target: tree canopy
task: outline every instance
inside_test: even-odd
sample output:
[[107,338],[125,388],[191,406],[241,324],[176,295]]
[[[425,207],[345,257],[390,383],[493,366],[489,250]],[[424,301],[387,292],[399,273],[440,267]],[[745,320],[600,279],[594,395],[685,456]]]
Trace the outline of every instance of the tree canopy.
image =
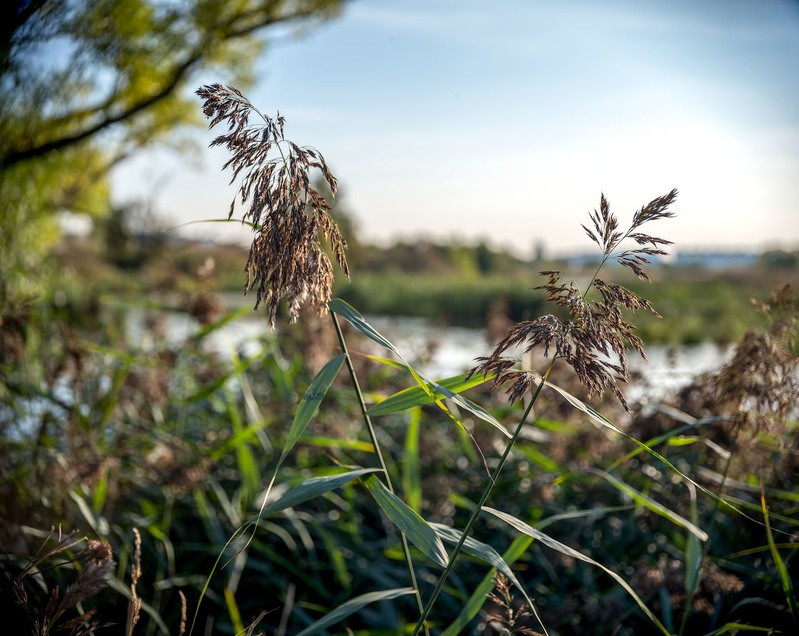
[[97,216],[109,210],[106,177],[109,169],[137,150],[160,140],[180,125],[198,122],[196,100],[187,89],[197,72],[214,66],[230,80],[246,86],[251,80],[253,63],[265,44],[264,35],[277,25],[304,28],[337,15],[344,0],[92,0],[9,0],[0,11],[0,91],[0,222],[3,226],[0,301],[12,278],[29,273],[31,260],[55,233],[55,213],[64,208]]

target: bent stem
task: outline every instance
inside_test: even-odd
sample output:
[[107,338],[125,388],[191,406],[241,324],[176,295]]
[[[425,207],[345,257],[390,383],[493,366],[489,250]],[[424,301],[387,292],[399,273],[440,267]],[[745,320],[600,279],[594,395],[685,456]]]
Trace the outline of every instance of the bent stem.
[[[359,404],[365,426],[368,432],[382,471],[384,475],[387,488],[393,494],[394,490],[391,478],[378,441],[354,368],[337,316],[331,310],[330,314],[340,346],[345,356],[345,361]],[[414,569],[407,538],[404,532],[400,531],[403,552],[418,610],[421,616],[424,608]],[[425,624],[425,634],[429,636],[429,630]],[[418,628],[415,633],[418,633]]]
[[482,510],[483,506],[489,497],[504,465],[511,452],[532,409],[553,367],[556,358],[554,356],[517,425],[510,440],[507,445],[488,481],[479,500],[450,556],[449,560],[422,612],[419,620],[414,628],[413,635],[417,635],[423,626],[427,633],[426,621],[436,600],[443,588],[445,583],[466,540],[469,536]]

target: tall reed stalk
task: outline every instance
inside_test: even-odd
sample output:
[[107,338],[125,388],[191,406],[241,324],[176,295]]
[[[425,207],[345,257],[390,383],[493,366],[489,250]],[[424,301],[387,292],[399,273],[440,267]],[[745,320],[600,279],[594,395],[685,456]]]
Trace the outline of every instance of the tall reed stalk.
[[[263,116],[239,91],[216,84],[199,89],[211,127],[224,122],[229,130],[211,143],[226,146],[233,156],[224,166],[233,170],[232,182],[241,176],[240,203],[248,206],[243,218],[255,231],[246,268],[246,288],[256,287],[256,306],[265,303],[270,321],[274,325],[281,301],[286,300],[290,322],[296,320],[303,304],[323,313],[331,310],[333,323],[363,419],[382,473],[385,486],[378,486],[370,476],[365,483],[379,505],[400,531],[403,552],[419,615],[413,633],[428,629],[427,620],[456,562],[467,545],[519,584],[507,566],[492,549],[471,537],[476,524],[511,453],[544,387],[548,385],[587,413],[589,408],[547,381],[554,366],[562,361],[571,367],[592,398],[609,390],[625,408],[630,409],[617,383],[628,379],[627,345],[646,358],[642,342],[624,313],[644,309],[657,315],[651,304],[627,289],[598,277],[609,259],[629,269],[640,279],[649,280],[646,270],[650,257],[664,255],[669,241],[643,233],[640,228],[648,222],[673,217],[669,208],[677,196],[676,189],[637,210],[627,231],[622,231],[603,193],[599,209],[590,214],[591,226],[582,228],[601,250],[600,264],[584,291],[573,281],[563,282],[559,270],[542,271],[546,281],[541,287],[559,315],[550,314],[514,325],[489,356],[480,359],[470,375],[493,380],[494,386],[506,386],[511,403],[532,393],[523,413],[491,474],[464,528],[453,535],[428,524],[397,497],[337,316],[341,313],[360,331],[396,353],[421,389],[423,398],[439,405],[457,424],[462,425],[442,400],[449,397],[490,422],[494,419],[489,414],[414,370],[392,345],[343,302],[331,307],[332,267],[322,243],[327,242],[334,257],[347,276],[346,244],[331,215],[331,206],[311,185],[310,171],[319,170],[335,195],[336,181],[318,150],[298,146],[284,136],[284,118]],[[444,567],[428,599],[423,603],[409,547],[408,535],[423,552]],[[520,365],[515,353],[520,347],[526,354],[541,348],[548,361],[545,373]],[[604,568],[630,592],[645,612],[665,632],[661,624],[620,577]],[[568,555],[570,549],[538,532],[541,539]],[[440,537],[456,543],[451,555],[447,556]],[[527,525],[512,517],[510,524],[526,532]],[[263,123],[250,125],[250,114],[258,115]],[[406,593],[400,589],[385,591],[384,597]],[[578,552],[578,558],[597,564]],[[634,246],[622,247],[628,239]],[[296,440],[301,430],[289,436]]]

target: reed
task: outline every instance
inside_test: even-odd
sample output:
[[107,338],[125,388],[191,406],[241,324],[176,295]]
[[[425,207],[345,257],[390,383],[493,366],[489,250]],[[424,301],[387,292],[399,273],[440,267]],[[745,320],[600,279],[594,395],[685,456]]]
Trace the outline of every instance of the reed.
[[[645,259],[668,245],[645,228],[670,218],[676,192],[655,198],[621,224],[603,195],[584,228],[603,262],[593,278],[546,270],[531,297],[530,309],[467,374],[434,379],[352,305],[332,296],[332,274],[338,267],[346,279],[346,247],[336,230],[336,213],[311,192],[317,175],[336,183],[321,153],[292,143],[283,117],[265,118],[239,92],[216,85],[202,88],[212,120],[228,128],[220,143],[230,148],[239,186],[236,195],[253,242],[244,278],[266,316],[251,346],[221,351],[214,341],[221,330],[253,323],[249,308],[221,314],[214,293],[214,268],[205,262],[177,299],[164,295],[137,306],[149,316],[140,337],[125,334],[121,299],[74,296],[67,286],[60,303],[21,303],[0,319],[0,510],[0,606],[6,628],[21,634],[68,626],[75,633],[131,633],[310,634],[324,631],[381,634],[539,633],[544,634],[721,634],[747,630],[796,632],[797,426],[797,302],[788,286],[758,303],[760,325],[742,337],[725,366],[662,398],[636,397],[626,357],[646,352],[635,324],[654,310],[634,277],[648,274]],[[166,316],[194,325],[182,339],[169,334]],[[33,530],[57,524],[80,532],[59,536]],[[628,269],[605,267],[616,258]]]

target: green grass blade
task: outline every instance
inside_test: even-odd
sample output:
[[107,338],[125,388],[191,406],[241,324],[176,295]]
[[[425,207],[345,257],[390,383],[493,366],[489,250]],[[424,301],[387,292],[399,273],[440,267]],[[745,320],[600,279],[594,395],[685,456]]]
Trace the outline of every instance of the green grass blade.
[[[402,390],[385,399],[369,409],[369,415],[375,416],[389,414],[403,411],[416,406],[423,406],[432,403],[435,399],[420,387],[416,386]],[[431,388],[437,397],[443,397],[444,393],[437,391],[435,387],[444,387],[452,393],[458,393],[478,385],[487,380],[481,376],[467,379],[468,373],[437,381]]]
[[207,398],[217,391],[228,382],[230,378],[235,377],[243,373],[252,362],[249,358],[237,360],[228,371],[194,393],[179,400],[183,404],[190,404]]
[[225,587],[224,594],[225,603],[228,610],[228,614],[236,634],[244,633],[245,627],[242,621],[240,611],[236,602],[234,594],[232,590]]
[[91,508],[94,513],[98,515],[101,514],[107,498],[109,479],[109,468],[104,468],[101,473],[100,477],[94,487],[91,499]]
[[512,434],[493,416],[480,406],[436,383],[431,383],[432,389],[446,397],[463,409],[470,412],[477,417],[493,426],[509,439],[512,438]]
[[400,360],[422,390],[430,399],[430,403],[434,403],[458,426],[466,430],[464,425],[447,406],[441,399],[441,396],[450,398],[462,408],[472,413],[479,418],[490,423],[509,438],[511,437],[510,433],[491,415],[479,406],[426,378],[411,365],[404,358],[397,348],[374,328],[366,322],[362,315],[341,299],[333,299],[328,304],[329,309],[344,318],[364,335],[393,352]]
[[[258,463],[249,444],[245,442],[240,442],[235,447],[238,469],[248,500],[251,496],[255,496],[261,482],[261,475]],[[226,388],[225,395],[228,411],[228,416],[235,436],[241,434],[248,428],[244,424],[239,411],[237,400],[230,390]]]
[[227,314],[217,321],[203,327],[193,336],[196,341],[200,341],[212,333],[222,328],[226,325],[239,319],[253,312],[251,306],[244,306]]
[[[494,587],[494,577],[495,569],[492,569],[483,579],[474,590],[469,598],[463,606],[460,613],[453,622],[442,632],[441,636],[457,636],[465,632],[466,628],[487,601],[487,597]],[[534,539],[526,535],[521,535],[514,540],[502,556],[503,561],[510,566],[523,555]]]
[[785,563],[775,543],[769,519],[769,515],[764,493],[761,485],[761,493],[760,498],[767,538],[771,554],[780,579],[782,588],[795,623],[799,624],[799,605],[795,594],[793,588],[792,582]]
[[379,356],[368,354],[359,354],[366,358],[387,366],[397,369],[406,371],[408,370],[407,365],[403,363],[396,360]]
[[419,514],[414,511],[395,495],[379,480],[373,476],[369,476],[364,482],[380,507],[386,515],[398,529],[405,533],[408,540],[412,543],[423,553],[442,567],[446,567],[448,560],[447,553],[441,540],[436,532]]
[[[702,550],[698,537],[693,534],[689,534],[687,538],[685,553],[685,564],[686,569],[685,578],[685,584],[686,590],[689,594],[693,594],[697,590],[700,580],[700,573],[703,557]],[[689,490],[691,499],[690,508],[692,522],[698,523],[698,514],[696,492],[695,488],[689,486]]]
[[278,467],[291,450],[301,436],[311,419],[315,414],[323,398],[339,371],[346,357],[343,353],[328,362],[319,372],[313,380],[304,394],[296,413],[278,463]]
[[773,629],[771,628],[749,625],[741,623],[727,623],[722,627],[707,634],[704,636],[720,636],[732,632],[736,633],[741,631],[746,632],[762,632],[775,633]]
[[321,448],[331,448],[351,450],[369,453],[375,453],[374,445],[370,442],[356,439],[345,439],[333,437],[306,435],[303,439],[304,444],[310,446],[315,446]]
[[694,524],[678,514],[672,511],[653,499],[630,486],[621,480],[604,471],[589,467],[588,471],[603,478],[621,492],[627,495],[637,504],[646,508],[652,512],[667,519],[673,523],[684,528],[697,538],[703,541],[707,541],[708,537],[707,533]]
[[259,515],[259,519],[273,515],[287,508],[292,507],[335,489],[357,478],[369,473],[380,472],[380,468],[358,468],[347,472],[310,478],[288,491],[280,498],[268,504]]
[[334,298],[328,304],[329,310],[341,316],[346,320],[361,333],[402,358],[398,349],[367,322],[360,313],[347,303],[339,298]]
[[[519,590],[524,596],[530,606],[534,607],[533,602],[509,566],[494,548],[469,536],[465,540],[463,547],[464,552],[490,565],[504,574]],[[453,544],[457,544],[463,533],[454,528],[437,523],[430,524],[442,540]]]
[[546,546],[563,554],[598,567],[609,575],[631,596],[646,615],[658,628],[665,636],[670,636],[670,633],[627,582],[617,573],[580,552],[554,539],[548,535],[530,526],[514,516],[484,505],[483,510],[492,514],[517,530],[540,541]]
[[419,513],[421,512],[422,498],[421,475],[420,447],[419,443],[421,424],[421,409],[417,407],[412,409],[408,414],[408,423],[405,440],[403,459],[402,483],[404,496],[410,508]]
[[397,588],[367,593],[354,598],[347,601],[333,610],[325,616],[314,623],[297,634],[297,636],[310,636],[319,632],[335,624],[350,615],[358,611],[367,605],[375,602],[394,599],[398,597],[416,593],[413,588],[407,587],[405,588]]

